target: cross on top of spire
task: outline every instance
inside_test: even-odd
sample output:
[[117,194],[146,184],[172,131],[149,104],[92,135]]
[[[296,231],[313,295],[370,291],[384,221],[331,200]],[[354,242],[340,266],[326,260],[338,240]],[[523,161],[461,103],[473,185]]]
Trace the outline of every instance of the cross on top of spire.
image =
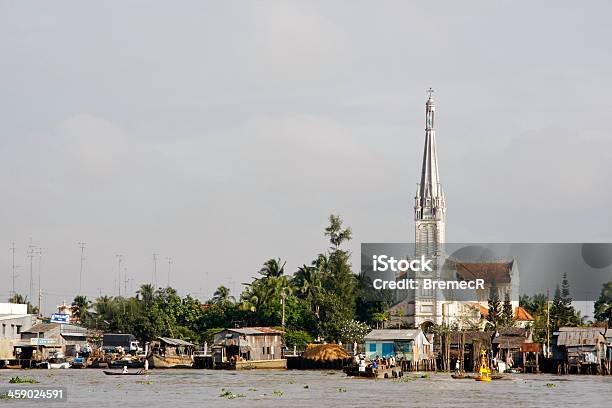
[[429,94],[429,99],[432,99],[432,95],[434,92],[434,91],[431,87],[427,90],[428,96]]

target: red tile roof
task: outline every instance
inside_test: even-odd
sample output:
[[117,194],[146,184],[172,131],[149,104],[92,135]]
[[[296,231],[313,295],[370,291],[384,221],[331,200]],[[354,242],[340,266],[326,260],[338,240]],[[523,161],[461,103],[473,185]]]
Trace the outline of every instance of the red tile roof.
[[519,306],[515,308],[514,313],[515,317],[513,318],[518,321],[534,321],[534,319],[524,308]]
[[457,262],[455,264],[456,273],[458,278],[464,280],[484,279],[486,283],[490,284],[494,281],[498,284],[511,283],[511,278],[510,273],[512,269],[513,261],[509,262],[479,262],[475,263]]

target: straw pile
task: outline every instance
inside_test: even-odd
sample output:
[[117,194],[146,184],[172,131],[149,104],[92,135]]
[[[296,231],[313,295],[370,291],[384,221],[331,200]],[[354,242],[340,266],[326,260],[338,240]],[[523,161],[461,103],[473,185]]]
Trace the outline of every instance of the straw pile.
[[336,344],[309,344],[306,350],[302,356],[305,359],[316,361],[329,361],[342,360],[350,357],[350,355],[340,346]]

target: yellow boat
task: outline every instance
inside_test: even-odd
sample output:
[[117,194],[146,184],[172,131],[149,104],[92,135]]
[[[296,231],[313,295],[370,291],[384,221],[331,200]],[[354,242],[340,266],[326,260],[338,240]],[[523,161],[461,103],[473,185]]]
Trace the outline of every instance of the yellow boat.
[[489,368],[486,355],[486,351],[482,349],[481,354],[481,362],[478,376],[474,377],[475,381],[488,382],[492,380],[490,376],[491,372],[490,368]]

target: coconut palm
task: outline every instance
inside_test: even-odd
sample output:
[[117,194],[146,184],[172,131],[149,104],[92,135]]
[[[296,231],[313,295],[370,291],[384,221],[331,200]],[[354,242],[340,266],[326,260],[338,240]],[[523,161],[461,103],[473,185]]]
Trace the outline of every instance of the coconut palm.
[[230,295],[230,289],[222,285],[217,288],[217,289],[214,293],[211,302],[222,306],[230,304],[235,303],[235,298]]
[[9,303],[18,304],[26,304],[27,306],[27,313],[30,314],[39,314],[39,310],[38,306],[33,306],[26,296],[16,293],[8,299]]
[[88,300],[86,296],[82,295],[77,295],[74,299],[71,305],[72,309],[72,315],[76,320],[78,322],[82,323],[86,321],[91,315],[89,310],[92,306],[92,302]]
[[155,297],[155,290],[152,284],[142,284],[137,292],[137,293],[139,297],[147,307],[151,306],[153,304]]
[[264,263],[263,267],[260,269],[259,273],[265,277],[263,278],[277,278],[284,275],[284,269],[286,262],[282,262],[280,258],[276,259],[270,259]]
[[314,311],[316,311],[322,289],[321,277],[319,272],[316,267],[312,266],[302,265],[294,275],[292,283],[296,289],[297,296],[307,301],[311,306]]
[[9,304],[10,303],[17,304],[25,304],[27,301],[27,296],[22,295],[17,293],[16,293],[8,299]]

